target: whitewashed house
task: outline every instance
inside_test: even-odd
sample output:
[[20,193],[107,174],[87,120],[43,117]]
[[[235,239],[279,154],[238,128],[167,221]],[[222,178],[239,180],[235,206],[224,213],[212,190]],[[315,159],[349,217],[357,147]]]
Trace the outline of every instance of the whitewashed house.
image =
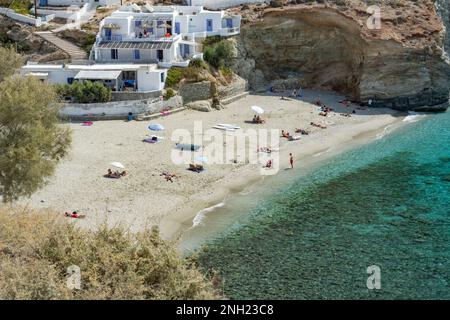
[[60,64],[56,65],[48,64],[40,64],[30,63],[22,67],[21,72],[22,76],[33,76],[43,81],[46,81],[52,84],[71,84],[75,81],[98,81],[115,91],[148,92],[160,91],[164,89],[165,82],[167,73],[167,69],[158,68],[156,64]]
[[179,66],[187,66],[191,58],[201,58],[201,40],[208,36],[216,35],[225,37],[236,35],[240,32],[241,16],[229,16],[223,11],[209,11],[200,6],[145,6],[129,5],[122,8],[103,20],[100,25],[100,31],[93,49],[94,60],[98,62],[118,62],[157,63],[162,67]]
[[21,75],[34,76],[49,83],[70,84],[74,81],[100,81],[114,91],[123,91],[146,92],[161,91],[164,87],[168,69],[173,66],[187,67],[192,58],[202,58],[201,43],[207,36],[233,36],[240,32],[241,17],[228,14],[222,11],[209,11],[200,6],[138,6],[134,4],[125,6],[114,12],[100,23],[98,34],[90,56],[90,60],[83,64],[78,63],[62,65],[42,64],[28,64],[21,69]]

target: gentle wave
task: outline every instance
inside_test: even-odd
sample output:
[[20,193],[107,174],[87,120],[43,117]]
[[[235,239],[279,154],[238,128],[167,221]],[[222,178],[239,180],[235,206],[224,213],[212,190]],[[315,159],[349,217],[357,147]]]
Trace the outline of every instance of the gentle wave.
[[409,115],[404,118],[403,121],[404,122],[416,122],[428,115],[427,113],[413,112],[408,112]]
[[203,224],[203,221],[206,216],[206,214],[211,212],[215,210],[224,206],[225,206],[225,202],[221,202],[215,205],[204,209],[198,212],[196,216],[194,217],[193,222],[192,228],[196,227]]
[[382,132],[378,134],[377,133],[376,140],[380,140],[384,138],[384,137],[390,133],[390,128],[394,127],[392,126],[394,125],[389,125],[384,128],[383,132]]

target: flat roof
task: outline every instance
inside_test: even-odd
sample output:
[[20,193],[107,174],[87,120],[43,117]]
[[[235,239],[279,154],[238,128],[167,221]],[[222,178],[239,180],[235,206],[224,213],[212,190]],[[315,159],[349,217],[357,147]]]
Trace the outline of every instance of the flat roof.
[[114,41],[112,42],[103,42],[101,43],[96,46],[97,48],[106,49],[148,49],[163,50],[172,48],[173,42],[140,42],[118,41]]
[[24,66],[21,68],[26,69],[53,69],[57,70],[58,69],[63,69],[63,65],[62,64],[58,65],[52,64],[28,64]]
[[73,78],[78,79],[89,79],[96,80],[94,79],[109,80],[113,80],[117,79],[120,75],[121,71],[117,70],[111,71],[95,71],[91,70],[91,71],[82,70]]

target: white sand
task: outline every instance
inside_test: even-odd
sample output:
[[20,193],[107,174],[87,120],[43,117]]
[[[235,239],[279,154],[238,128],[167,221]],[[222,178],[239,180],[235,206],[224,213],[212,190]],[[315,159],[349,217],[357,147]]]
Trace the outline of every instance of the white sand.
[[[251,95],[228,106],[224,110],[205,113],[188,110],[149,122],[100,121],[87,128],[78,123],[69,125],[73,131],[73,143],[71,153],[58,167],[55,175],[46,187],[21,203],[36,208],[51,208],[61,214],[66,211],[76,210],[87,215],[86,219],[76,221],[80,226],[94,228],[106,220],[111,224],[123,223],[136,230],[160,223],[164,235],[171,236],[179,229],[183,220],[190,219],[200,209],[208,206],[232,188],[260,178],[260,165],[240,164],[206,165],[207,170],[199,174],[186,170],[186,165],[174,165],[170,159],[175,144],[171,140],[172,130],[183,128],[193,131],[194,121],[202,120],[204,130],[218,123],[230,123],[246,128],[284,129],[293,134],[296,127],[312,131],[309,136],[303,136],[300,141],[289,142],[282,138],[280,154],[281,166],[288,166],[288,153],[293,152],[298,166],[307,165],[307,159],[316,153],[332,150],[336,152],[350,145],[352,141],[365,139],[364,134],[372,136],[389,125],[399,122],[402,118],[396,117],[393,111],[387,109],[357,110],[357,115],[347,118],[335,113],[326,118],[318,115],[318,106],[300,100],[282,101],[280,97]],[[303,99],[311,102],[318,97],[328,106],[340,111],[352,111],[356,106],[346,108],[338,103],[342,97],[329,93],[308,91]],[[103,177],[112,161],[119,161],[125,165],[130,174],[119,180],[108,179]],[[148,123],[162,123],[167,130],[155,133],[165,138],[161,143],[153,144],[142,143],[142,139],[152,133],[147,130]],[[253,115],[251,105],[258,105],[268,111],[264,118],[268,121],[262,125],[246,124],[244,120],[250,120]],[[173,183],[168,182],[160,175],[162,171],[168,171],[181,176]],[[325,121],[335,123],[325,130],[309,126],[310,121],[321,123]]]

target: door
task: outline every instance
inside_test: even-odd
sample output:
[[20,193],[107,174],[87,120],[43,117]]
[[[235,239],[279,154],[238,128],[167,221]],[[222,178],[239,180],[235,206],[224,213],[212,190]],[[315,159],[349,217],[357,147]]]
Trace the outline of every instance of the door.
[[105,29],[105,37],[107,41],[111,41],[112,36],[112,32],[111,29]]
[[188,44],[184,44],[184,56],[186,57],[190,55],[190,46]]
[[175,24],[175,32],[176,34],[180,34],[181,32],[180,24],[181,23],[177,22]]
[[157,57],[158,61],[163,61],[164,57],[164,53],[163,50],[157,50]]
[[207,19],[206,22],[207,32],[212,32],[213,30],[213,20],[211,19]]
[[48,6],[48,0],[40,0],[39,2],[39,6],[44,7]]
[[227,18],[226,21],[227,28],[233,28],[233,19],[229,18]]

